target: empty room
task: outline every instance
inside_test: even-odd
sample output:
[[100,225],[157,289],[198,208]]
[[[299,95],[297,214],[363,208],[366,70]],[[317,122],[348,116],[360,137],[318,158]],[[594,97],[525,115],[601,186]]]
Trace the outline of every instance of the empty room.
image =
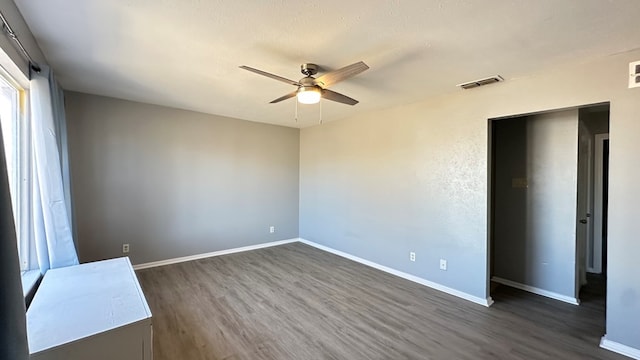
[[640,242],[636,228],[640,172],[640,4],[637,0],[341,1],[158,1],[0,0],[0,87],[2,230],[1,360],[157,359],[640,359]]

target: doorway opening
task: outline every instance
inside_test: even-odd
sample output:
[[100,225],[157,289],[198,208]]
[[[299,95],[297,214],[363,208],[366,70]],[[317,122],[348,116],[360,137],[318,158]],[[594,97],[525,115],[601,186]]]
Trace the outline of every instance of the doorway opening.
[[488,283],[489,295],[496,301],[501,301],[494,293],[501,286],[511,287],[576,305],[586,302],[604,306],[606,289],[608,162],[609,103],[604,103],[554,111],[514,116],[489,120],[489,276]]

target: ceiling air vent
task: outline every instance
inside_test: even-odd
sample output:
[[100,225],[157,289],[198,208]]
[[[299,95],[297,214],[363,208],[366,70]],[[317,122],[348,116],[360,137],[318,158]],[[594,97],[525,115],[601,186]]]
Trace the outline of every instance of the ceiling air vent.
[[629,74],[630,76],[629,81],[629,88],[631,88],[640,87],[640,61],[636,61],[629,64]]
[[469,89],[478,87],[490,84],[500,82],[505,80],[500,76],[498,75],[490,77],[456,85],[464,89]]

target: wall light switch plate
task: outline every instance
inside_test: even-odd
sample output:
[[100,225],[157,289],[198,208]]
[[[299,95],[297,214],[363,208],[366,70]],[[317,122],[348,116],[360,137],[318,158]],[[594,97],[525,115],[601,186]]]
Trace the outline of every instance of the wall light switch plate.
[[637,62],[631,62],[629,65],[629,88],[635,88],[640,87],[640,61],[635,61]]

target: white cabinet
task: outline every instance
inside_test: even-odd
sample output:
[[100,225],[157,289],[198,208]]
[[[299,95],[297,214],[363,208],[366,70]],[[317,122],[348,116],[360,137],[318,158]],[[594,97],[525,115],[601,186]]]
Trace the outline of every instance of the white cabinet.
[[44,360],[69,360],[80,359],[105,360],[109,359],[128,360],[152,360],[152,328],[151,313],[128,257],[114,259],[49,270],[46,274],[27,312],[27,330],[31,359]]

